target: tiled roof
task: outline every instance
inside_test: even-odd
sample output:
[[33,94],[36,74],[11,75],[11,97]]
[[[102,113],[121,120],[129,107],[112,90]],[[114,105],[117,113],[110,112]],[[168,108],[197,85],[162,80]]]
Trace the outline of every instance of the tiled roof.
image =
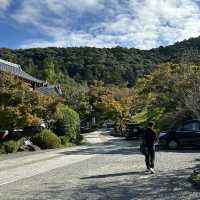
[[20,65],[9,62],[2,59],[0,59],[0,63],[14,67],[21,68],[21,66]]
[[62,94],[62,90],[61,92],[60,86],[59,84],[55,85],[50,85],[46,82],[35,78],[22,70],[20,65],[15,64],[4,60],[0,59],[0,71],[1,71],[5,72],[10,73],[25,80],[26,80],[42,85],[42,86],[34,88],[41,93],[40,94],[44,95],[45,96],[61,96]]
[[19,77],[23,79],[28,80],[33,82],[42,84],[46,82],[40,80],[36,78],[35,78],[22,70],[20,65],[14,64],[1,59],[0,60],[0,71],[7,72]]
[[40,87],[36,88],[36,92],[37,91],[41,94],[45,96],[59,96],[63,94],[59,92],[58,91],[56,86],[42,86],[44,87]]

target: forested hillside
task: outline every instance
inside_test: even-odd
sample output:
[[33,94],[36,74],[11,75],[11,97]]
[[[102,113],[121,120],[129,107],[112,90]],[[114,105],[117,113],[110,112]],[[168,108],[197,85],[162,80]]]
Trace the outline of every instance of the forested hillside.
[[109,49],[91,48],[87,47],[75,48],[52,48],[21,49],[13,50],[4,48],[0,49],[0,58],[16,63],[20,64],[25,71],[35,76],[52,84],[59,80],[61,83],[63,94],[63,103],[78,113],[81,119],[96,118],[96,126],[101,127],[104,122],[112,120],[115,124],[116,133],[122,134],[126,123],[132,122],[137,123],[145,123],[150,120],[154,120],[160,130],[167,128],[173,124],[187,118],[199,118],[199,92],[196,92],[199,87],[200,59],[199,53],[200,47],[200,37],[181,42],[167,47],[161,47],[147,51],[135,49],[130,49],[118,47]]
[[61,72],[79,82],[85,81],[89,83],[95,80],[100,80],[106,83],[110,83],[120,85],[126,85],[130,86],[134,85],[136,78],[151,72],[154,67],[158,64],[166,62],[173,62],[177,63],[187,59],[191,62],[198,63],[199,59],[198,52],[200,48],[200,37],[188,40],[166,47],[159,47],[159,48],[146,51],[132,48],[130,49],[118,47],[109,49],[107,48],[91,48],[87,47],[75,48],[58,48],[52,47],[48,48],[22,49],[13,50],[4,48],[0,49],[0,57],[7,60],[20,64],[24,69],[26,71],[42,79],[40,72],[44,70],[46,60],[50,61],[54,64],[56,72]]

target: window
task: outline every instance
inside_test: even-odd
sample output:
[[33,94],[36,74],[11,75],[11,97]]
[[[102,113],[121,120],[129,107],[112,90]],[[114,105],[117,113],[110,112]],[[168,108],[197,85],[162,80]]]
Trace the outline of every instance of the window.
[[191,130],[195,131],[196,130],[200,130],[199,127],[199,123],[197,122],[192,122],[194,123],[189,123],[184,125],[182,128],[182,130],[188,131],[186,130]]

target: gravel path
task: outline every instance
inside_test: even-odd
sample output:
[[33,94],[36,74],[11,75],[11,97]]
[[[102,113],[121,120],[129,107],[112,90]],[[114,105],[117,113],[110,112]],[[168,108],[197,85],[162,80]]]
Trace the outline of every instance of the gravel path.
[[[56,169],[28,178],[22,179],[12,183],[0,186],[0,199],[3,200],[26,200],[80,200],[116,200],[127,200],[131,199],[138,200],[142,199],[149,200],[167,199],[186,200],[200,200],[200,192],[189,183],[188,178],[194,168],[198,166],[200,162],[200,150],[182,150],[174,152],[162,151],[156,153],[156,175],[145,175],[144,158],[139,152],[138,147],[139,142],[133,141],[128,142],[120,139],[111,139],[104,144],[98,143],[84,148],[71,151],[63,152],[63,156],[77,156],[82,157],[80,161],[73,164],[69,164]],[[92,155],[88,160],[83,158]]]

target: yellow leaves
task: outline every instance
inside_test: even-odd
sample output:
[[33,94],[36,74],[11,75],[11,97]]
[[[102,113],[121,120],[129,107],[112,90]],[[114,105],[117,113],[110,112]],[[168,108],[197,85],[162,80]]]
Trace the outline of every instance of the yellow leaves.
[[144,109],[144,110],[140,112],[135,114],[132,118],[133,121],[137,123],[144,123],[147,119],[148,110],[146,109]]
[[108,109],[112,110],[117,113],[121,114],[124,110],[125,112],[125,102],[120,101],[115,99],[112,95],[104,95],[100,97],[100,102]]
[[33,115],[29,113],[27,113],[26,118],[25,119],[27,120],[24,122],[28,125],[38,125],[42,123],[42,120],[38,117],[35,115]]
[[99,81],[95,80],[94,82],[94,86],[97,87],[103,87],[104,86],[104,82],[103,81]]
[[135,93],[133,97],[133,104],[131,107],[131,112],[135,121],[138,122],[143,122],[150,119],[154,120],[159,121],[167,114],[171,112],[176,112],[176,108],[186,109],[194,112],[198,112],[200,84],[200,67],[195,65],[187,64],[175,64],[167,63],[156,67],[151,74],[139,79],[136,84],[133,90]]
[[165,82],[169,80],[172,80],[175,76],[176,73],[180,71],[180,65],[170,63],[167,63],[160,65],[156,67],[150,76],[151,76],[151,82],[153,82],[155,84],[159,84],[163,82]]
[[146,97],[147,99],[146,100],[151,103],[156,101],[157,96],[159,95],[154,92],[149,92]]
[[129,111],[132,103],[132,96],[133,92],[132,89],[120,87],[113,86],[109,85],[110,86],[106,86],[103,84],[96,84],[96,86],[91,86],[89,93],[90,97],[94,110],[101,113],[101,118],[116,120],[121,119],[127,116],[128,116]]
[[39,95],[36,91],[30,91],[28,87],[24,82],[14,78],[14,77],[7,74],[0,73],[0,128],[5,129],[11,128],[22,127],[29,125],[41,123],[41,119],[48,119],[52,116],[55,111],[56,106],[61,100],[56,98],[48,97]]

